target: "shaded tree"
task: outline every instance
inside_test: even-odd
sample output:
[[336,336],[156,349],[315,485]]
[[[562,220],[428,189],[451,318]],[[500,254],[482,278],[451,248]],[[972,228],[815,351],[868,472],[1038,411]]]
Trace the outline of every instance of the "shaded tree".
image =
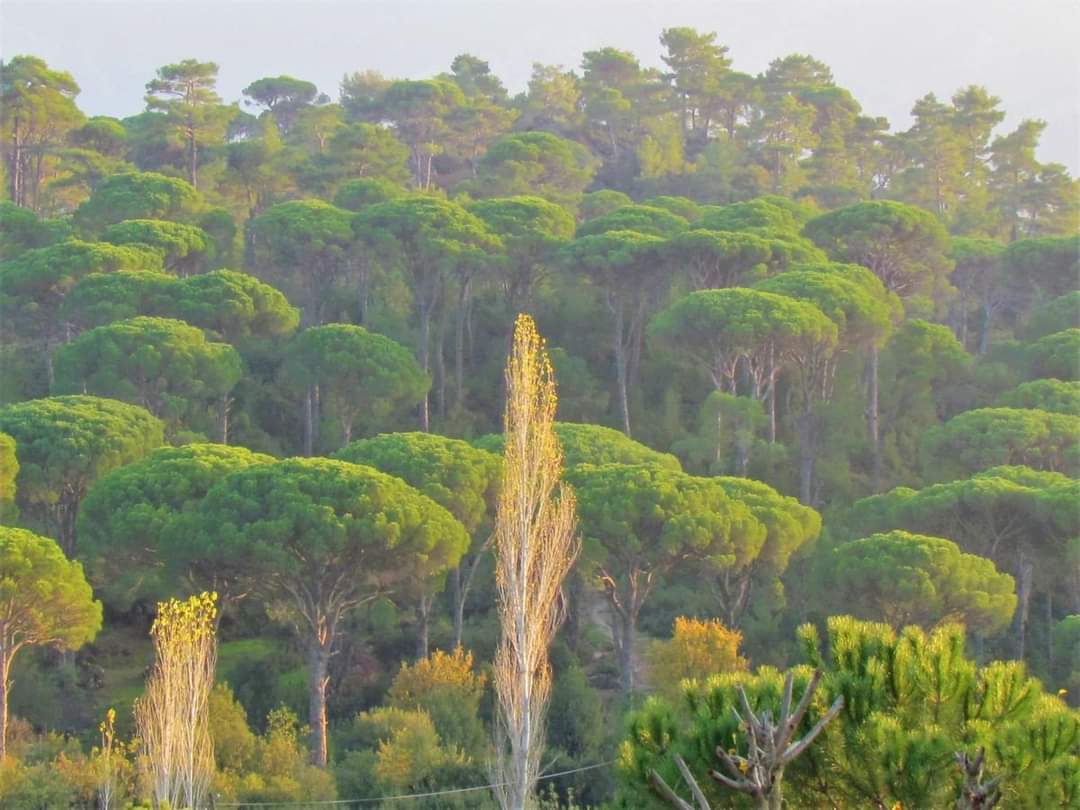
[[669,238],[663,249],[669,263],[678,268],[686,277],[690,291],[738,286],[743,286],[766,272],[766,264],[772,257],[772,249],[768,241],[751,233],[728,232],[696,229],[679,233]]
[[548,132],[533,131],[510,134],[502,137],[488,148],[479,162],[476,179],[464,185],[464,189],[478,197],[504,197],[518,195],[535,195],[567,208],[575,208],[591,179],[595,166],[588,150],[578,144]]
[[249,99],[248,103],[263,107],[273,118],[274,122],[283,135],[287,135],[295,120],[300,109],[315,102],[318,92],[316,84],[285,75],[274,77],[267,77],[256,80],[243,89],[242,93]]
[[[432,319],[445,298],[449,274],[457,272],[459,279],[459,294],[467,297],[473,271],[487,261],[488,252],[501,247],[497,236],[492,235],[482,221],[459,205],[430,197],[413,196],[369,206],[357,215],[353,225],[357,238],[381,259],[398,267],[404,275],[411,289],[418,322],[417,357],[425,375],[431,372]],[[427,432],[430,424],[429,402],[425,394],[421,408],[421,428]],[[459,324],[463,327],[464,313],[459,299]]]
[[839,362],[843,355],[873,351],[882,346],[892,329],[893,310],[883,289],[876,295],[866,287],[836,272],[822,272],[809,269],[782,273],[757,284],[756,288],[816,305],[837,326],[837,342],[833,347],[824,342],[805,348],[792,357],[792,372],[800,399],[797,420],[800,448],[800,499],[805,503],[816,502],[816,461],[821,449],[825,412],[833,398]]
[[[401,479],[448,510],[470,534],[471,545],[461,564],[453,569],[453,614],[455,646],[460,646],[463,632],[465,602],[488,538],[501,472],[498,456],[474,447],[463,441],[425,433],[387,433],[354,442],[336,452],[335,457],[352,463],[368,465]],[[424,658],[428,653],[428,625],[433,596],[438,582],[421,582],[417,618],[418,622],[417,657]]]
[[1027,346],[1025,353],[1028,364],[1028,373],[1036,377],[1046,377],[1069,381],[1080,379],[1080,328],[1072,328],[1044,336]]
[[605,465],[597,466],[585,464],[568,470],[568,478],[577,492],[584,545],[584,558],[605,591],[616,618],[615,642],[619,658],[622,692],[629,695],[635,687],[637,617],[652,590],[679,565],[687,565],[699,575],[714,576],[729,568],[737,569],[749,566],[760,552],[765,540],[765,528],[745,505],[728,496],[724,488],[714,481],[652,466]]
[[[286,350],[285,372],[290,380],[308,390],[318,389],[323,402],[327,403],[339,423],[342,445],[350,443],[357,419],[363,416],[368,426],[380,426],[399,408],[415,406],[427,393],[431,383],[407,349],[391,339],[357,326],[342,324],[330,324],[305,329],[292,340]],[[313,453],[314,425],[305,422],[305,453]],[[306,409],[305,418],[310,420],[310,409]]]
[[708,374],[717,390],[737,393],[738,374],[745,373],[750,397],[770,404],[770,442],[776,439],[775,392],[776,381],[783,367],[809,362],[812,354],[822,351],[828,352],[836,342],[837,328],[814,304],[773,293],[741,288],[706,290],[690,293],[659,314],[649,326],[650,336],[669,345],[678,345],[683,353]]
[[148,110],[164,113],[168,124],[186,144],[185,160],[189,182],[193,188],[198,188],[199,148],[220,141],[224,133],[225,120],[221,114],[220,99],[215,89],[218,66],[212,62],[201,63],[193,59],[186,60],[158,68],[156,78],[146,84],[146,101]]
[[145,219],[124,221],[106,227],[101,234],[102,241],[118,245],[136,244],[146,246],[161,254],[163,265],[166,271],[183,277],[205,270],[211,245],[208,235],[198,227],[172,222]]
[[194,223],[205,208],[205,202],[193,186],[180,179],[153,172],[127,172],[114,175],[103,180],[89,197],[75,212],[74,222],[77,227],[91,233],[99,232],[107,226],[127,220],[151,219],[173,222]]
[[49,68],[44,60],[31,55],[17,55],[0,64],[0,144],[3,151],[8,198],[18,206],[40,211],[42,186],[46,178],[49,161],[54,160],[68,133],[83,122],[83,116],[73,100],[80,90],[70,73]]
[[65,554],[73,555],[76,549],[76,518],[79,505],[92,484],[109,471],[143,457],[163,442],[163,427],[160,421],[140,407],[112,400],[88,396],[61,396],[12,404],[0,409],[0,430],[15,438],[19,465],[17,502],[23,515],[56,536]]
[[520,312],[529,313],[532,309],[535,295],[552,270],[559,247],[573,236],[574,220],[566,210],[538,196],[520,196],[480,200],[469,205],[468,210],[484,222],[488,229],[502,240],[505,251],[505,259],[496,269],[496,288],[503,298],[508,346],[513,318]]
[[620,421],[626,435],[631,433],[629,392],[635,382],[644,338],[644,330],[649,310],[665,280],[659,258],[663,240],[659,237],[632,231],[617,230],[578,237],[561,251],[565,264],[587,273],[600,292],[612,319],[612,343]]
[[384,594],[410,577],[426,572],[432,575],[455,564],[469,544],[465,531],[447,511],[400,480],[368,467],[323,459],[292,459],[240,469],[211,487],[200,509],[201,523],[192,541],[210,566],[218,558],[244,558],[256,573],[265,599],[281,604],[307,650],[312,763],[325,767],[327,760],[327,665],[344,619],[359,605]]
[[26,646],[54,646],[64,650],[76,650],[94,638],[102,625],[102,610],[100,602],[95,601],[80,564],[67,558],[55,541],[18,528],[0,527],[0,672],[0,760],[7,755],[8,701],[11,684],[11,664],[16,654]]
[[350,268],[349,248],[353,240],[351,213],[319,200],[296,200],[275,205],[254,219],[250,225],[255,240],[257,256],[264,259],[266,269],[271,278],[278,281],[290,297],[301,300],[305,325],[320,325],[325,322],[335,285],[344,278]]
[[272,463],[274,458],[241,448],[214,444],[189,444],[179,447],[160,447],[141,459],[112,470],[94,483],[79,506],[77,526],[80,539],[80,557],[87,561],[91,571],[113,599],[127,599],[173,593],[178,583],[183,592],[213,591],[219,595],[220,612],[228,611],[235,601],[244,597],[253,587],[253,577],[244,558],[218,558],[208,566],[191,543],[188,529],[209,489],[232,472],[254,465]]
[[60,318],[64,297],[80,279],[92,273],[161,269],[160,257],[148,248],[69,240],[49,247],[26,251],[17,258],[0,266],[0,319],[8,340],[33,344],[41,353],[46,369],[46,379],[50,385],[54,377],[53,357],[57,347],[73,338],[73,326]]
[[[930,212],[894,201],[873,201],[860,203],[827,213],[807,223],[803,232],[835,259],[863,265],[877,275],[888,291],[905,299],[919,294],[940,293],[945,288],[947,275],[952,269],[948,255],[948,235],[942,225]],[[869,360],[870,404],[867,414],[869,439],[874,452],[873,489],[880,489],[882,472],[879,406],[879,352],[871,351]]]
[[992,561],[980,556],[961,552],[959,546],[950,540],[895,530],[843,543],[833,548],[820,561],[822,568],[822,593],[831,610],[849,610],[868,620],[886,622],[895,627],[911,624],[931,627],[945,621],[960,621],[973,633],[988,636],[996,635],[1008,627],[1016,607],[1015,583],[1012,576],[997,571]]
[[[569,469],[582,464],[647,464],[675,471],[681,470],[678,459],[673,455],[654,450],[632,439],[622,432],[605,426],[581,423],[555,422],[553,428],[562,448],[564,466]],[[489,452],[500,454],[504,452],[504,438],[502,434],[491,434],[474,440],[474,445]]]
[[62,393],[82,392],[127,401],[141,406],[176,427],[197,425],[204,407],[218,408],[220,440],[227,444],[228,426],[226,404],[230,393],[243,374],[241,357],[231,345],[207,341],[202,330],[177,320],[147,317],[137,317],[97,327],[85,332],[58,352],[56,390]]
[[1065,382],[1054,379],[1042,379],[1024,383],[1000,395],[996,403],[998,407],[1021,409],[1033,409],[1080,416],[1080,381]]
[[1013,465],[1064,473],[1077,471],[1079,461],[1077,443],[1080,439],[1080,416],[1029,409],[1005,408],[981,408],[961,413],[926,434],[926,465],[932,477],[944,479],[977,472],[991,467]]
[[601,234],[613,231],[630,231],[660,237],[671,237],[687,229],[687,221],[682,217],[664,208],[645,205],[630,204],[590,219],[578,227],[577,236],[581,237]]

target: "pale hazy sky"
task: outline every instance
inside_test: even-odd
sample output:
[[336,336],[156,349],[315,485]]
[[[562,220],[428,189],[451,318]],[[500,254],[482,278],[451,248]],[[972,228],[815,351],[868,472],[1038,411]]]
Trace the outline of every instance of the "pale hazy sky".
[[225,100],[239,100],[241,88],[261,76],[287,74],[314,81],[335,99],[343,73],[370,68],[395,77],[425,77],[447,69],[454,55],[467,51],[485,59],[514,93],[525,87],[533,61],[577,67],[583,51],[608,45],[631,50],[647,65],[659,65],[661,29],[682,25],[718,33],[740,71],[758,73],[774,58],[793,52],[808,53],[830,65],[838,83],[852,91],[867,113],[887,116],[895,130],[907,129],[912,101],[931,90],[945,100],[960,87],[977,82],[1001,97],[1008,116],[999,132],[1027,117],[1048,121],[1039,158],[1065,163],[1074,175],[1080,173],[1080,0],[671,0],[663,1],[569,0],[259,0],[0,0],[0,53],[6,58],[28,52],[72,73],[82,88],[78,101],[87,113],[125,116],[141,110],[145,84],[158,66],[188,57],[220,63],[219,89]]

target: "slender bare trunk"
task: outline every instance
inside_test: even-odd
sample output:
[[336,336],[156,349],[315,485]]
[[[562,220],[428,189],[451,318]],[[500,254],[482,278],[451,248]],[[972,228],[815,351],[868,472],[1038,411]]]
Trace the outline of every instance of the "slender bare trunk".
[[8,702],[10,683],[10,666],[13,655],[5,643],[0,646],[0,764],[6,757],[6,738],[8,723]]
[[[421,367],[425,374],[430,374],[430,327],[431,313],[429,309],[425,309],[420,313],[419,358]],[[427,433],[430,429],[430,390],[425,392],[420,407],[421,430]]]
[[448,316],[447,307],[443,306],[440,314],[439,321],[435,337],[435,350],[434,354],[435,370],[435,383],[437,399],[438,412],[441,419],[445,419],[447,410],[447,374],[445,350],[445,339]]
[[805,505],[811,505],[814,487],[816,456],[817,433],[814,414],[807,412],[801,415],[799,420],[800,436],[800,502]]
[[452,573],[453,618],[455,642],[455,648],[462,645],[464,617],[465,608],[472,583],[482,557],[480,553],[465,556],[460,565],[456,567]]
[[227,446],[229,439],[229,418],[233,400],[228,394],[224,394],[221,398],[220,403],[220,443]]
[[872,491],[876,493],[881,491],[882,479],[882,458],[880,438],[879,383],[879,350],[877,346],[873,346],[870,353],[869,370],[867,414],[869,439],[872,451]]
[[617,611],[617,631],[619,635],[619,647],[620,685],[623,696],[629,696],[634,690],[636,685],[635,678],[636,649],[636,611],[631,609],[624,611]]
[[993,309],[992,304],[986,303],[983,307],[983,315],[977,351],[977,354],[984,355],[988,349],[992,325]]
[[1018,601],[1016,615],[1016,660],[1023,660],[1026,650],[1026,633],[1028,624],[1033,581],[1033,564],[1026,552],[1021,551],[1019,556],[1017,578],[1017,593]]
[[197,145],[196,136],[194,131],[190,134],[189,141],[189,162],[190,170],[189,175],[190,183],[197,191]]
[[429,648],[429,639],[430,617],[433,597],[426,593],[422,593],[419,598],[416,608],[417,633],[416,644],[416,660],[422,660],[428,656]]
[[312,764],[325,768],[327,764],[327,705],[326,698],[328,682],[328,662],[332,640],[322,633],[314,633],[309,643],[309,723],[311,731],[310,754]]
[[463,282],[459,293],[458,310],[456,314],[455,331],[455,408],[460,409],[464,408],[465,396],[464,371],[465,359],[465,341],[466,325],[470,303],[472,282],[471,277],[467,277]]
[[631,430],[628,397],[628,377],[627,360],[624,339],[624,318],[622,306],[612,301],[615,322],[614,327],[614,341],[613,345],[615,356],[617,392],[620,414],[624,432],[627,436],[631,436]]
[[304,456],[309,457],[313,456],[314,444],[314,395],[313,386],[308,386],[305,393],[304,404]]

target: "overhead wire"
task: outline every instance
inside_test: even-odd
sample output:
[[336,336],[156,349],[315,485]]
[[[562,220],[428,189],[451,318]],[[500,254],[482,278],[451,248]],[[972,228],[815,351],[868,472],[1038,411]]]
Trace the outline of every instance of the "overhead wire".
[[[489,784],[419,793],[403,794],[379,797],[326,800],[300,801],[246,802],[216,802],[212,805],[216,808],[235,807],[239,808],[272,807],[326,807],[348,805],[370,804],[411,799],[430,798],[492,789],[503,786],[509,783],[491,783]],[[608,761],[539,776],[537,781],[542,781],[611,766],[618,761],[613,759]]]

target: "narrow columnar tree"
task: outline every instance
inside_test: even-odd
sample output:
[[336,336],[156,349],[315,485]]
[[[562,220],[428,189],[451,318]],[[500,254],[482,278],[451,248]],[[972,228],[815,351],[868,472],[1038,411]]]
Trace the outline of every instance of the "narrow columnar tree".
[[134,710],[139,736],[143,746],[143,761],[156,805],[174,808],[197,808],[203,806],[216,769],[209,725],[209,699],[213,686],[217,656],[216,623],[216,594],[203,593],[183,601],[174,599],[158,605],[158,613],[151,629],[155,650],[155,662],[148,678],[145,695],[136,702]]
[[554,375],[542,341],[531,318],[522,314],[517,321],[513,346],[506,370],[507,401],[504,419],[505,446],[503,487],[498,500],[494,536],[501,637],[495,660],[494,681],[498,705],[496,739],[496,794],[503,810],[524,810],[537,781],[544,740],[545,717],[552,681],[547,649],[564,617],[559,590],[577,555],[574,495],[561,481],[562,451],[553,427],[557,402]]
[[18,528],[4,527],[0,529],[0,762],[5,758],[11,664],[15,656],[24,646],[49,645],[68,650],[77,649],[96,635],[102,624],[101,602],[95,601],[80,564],[67,559],[55,541]]

